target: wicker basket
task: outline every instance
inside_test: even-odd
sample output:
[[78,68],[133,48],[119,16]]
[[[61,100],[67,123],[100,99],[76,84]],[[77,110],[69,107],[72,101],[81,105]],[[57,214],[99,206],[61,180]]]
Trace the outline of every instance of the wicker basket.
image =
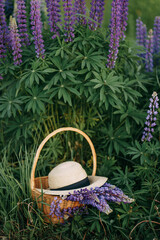
[[32,195],[33,199],[37,200],[38,208],[42,210],[44,214],[44,219],[46,222],[50,222],[50,221],[55,224],[58,223],[63,223],[65,219],[60,219],[60,220],[55,216],[50,216],[50,206],[54,199],[56,197],[62,200],[62,202],[60,205],[61,209],[68,208],[68,207],[73,208],[79,206],[77,207],[83,206],[78,202],[76,202],[64,200],[59,196],[44,194],[43,194],[36,190],[36,188],[41,188],[46,189],[49,187],[48,184],[48,176],[39,177],[35,178],[35,171],[36,167],[39,157],[41,151],[46,142],[52,137],[56,135],[58,133],[65,131],[73,131],[78,133],[85,137],[89,144],[92,152],[93,158],[93,167],[92,176],[95,176],[96,172],[97,163],[96,158],[96,153],[93,144],[90,139],[85,133],[78,129],[70,127],[65,127],[67,128],[61,128],[54,131],[47,136],[41,143],[36,153],[33,164],[31,172],[31,178],[30,183]]

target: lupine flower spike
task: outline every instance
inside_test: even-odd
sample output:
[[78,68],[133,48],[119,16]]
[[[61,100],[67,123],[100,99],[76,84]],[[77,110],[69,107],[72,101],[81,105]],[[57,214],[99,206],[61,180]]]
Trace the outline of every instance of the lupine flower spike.
[[50,27],[51,32],[55,33],[54,34],[52,37],[53,39],[57,37],[55,36],[59,36],[59,28],[57,24],[61,22],[60,16],[59,12],[60,14],[60,0],[47,0],[47,7],[48,15],[49,19],[48,19]]
[[120,38],[123,40],[124,40],[126,36],[125,36],[124,32],[126,31],[128,16],[128,1],[130,0],[123,0],[121,4],[122,4],[121,11],[121,34]]
[[53,202],[51,203],[50,210],[50,214],[53,218],[55,216],[59,219],[65,219],[70,218],[68,217],[75,215],[73,214],[77,213],[81,214],[85,212],[85,213],[89,213],[87,211],[87,208],[84,206],[80,207],[82,208],[76,207],[72,208],[68,207],[68,208],[61,209],[61,206],[62,200],[60,200],[56,197],[55,197]]
[[154,53],[156,54],[160,53],[160,16],[156,16],[158,17],[155,17],[154,26],[153,32],[154,46]]
[[77,23],[82,25],[86,25],[87,23],[87,22],[85,17],[86,13],[86,4],[85,0],[75,0],[74,7],[74,13],[77,14],[85,15],[83,16],[77,16],[79,15],[75,16],[75,18]]
[[146,25],[144,25],[144,24],[139,17],[136,21],[136,34],[137,44],[144,47],[146,46],[147,32]]
[[5,55],[6,51],[4,43],[4,38],[3,31],[1,25],[0,26],[0,59],[3,58],[4,58],[6,57],[6,53]]
[[152,28],[149,32],[148,39],[146,41],[146,57],[145,55],[146,61],[146,66],[145,66],[147,71],[150,72],[154,71],[153,70],[153,53],[154,51],[153,46],[154,48],[153,43],[153,33]]
[[11,16],[10,21],[10,31],[11,45],[12,49],[13,59],[15,65],[20,65],[22,62],[22,58],[21,51],[22,53],[21,47],[21,43],[20,36],[18,32],[17,25],[15,18],[12,18]]
[[98,0],[100,1],[94,0],[92,0],[91,5],[90,18],[91,18],[96,22],[91,21],[90,19],[89,24],[90,29],[95,30],[99,27],[101,26],[103,18],[104,12],[104,0]]
[[[140,18],[139,17],[136,21],[136,34],[137,44],[145,48],[146,48],[147,36],[147,30],[146,25],[142,22]],[[141,57],[144,58],[146,57],[146,54],[144,53],[142,53],[138,55]]]
[[17,22],[19,30],[19,32],[21,40],[22,45],[29,45],[29,39],[27,27],[26,12],[26,8],[25,1],[23,0],[17,0]]
[[120,38],[121,32],[121,0],[113,0],[112,5],[111,15],[110,32],[111,32],[110,36],[109,53],[108,58],[108,62],[107,67],[111,69],[115,67],[116,60],[118,55],[118,51]]
[[[64,196],[61,198],[66,200],[73,201],[77,201],[82,204],[87,205],[92,205],[92,206],[97,208],[98,210],[107,214],[111,214],[112,210],[108,204],[108,202],[125,203],[131,203],[135,200],[128,197],[128,196],[123,193],[123,191],[115,186],[108,183],[105,183],[102,187],[98,187],[94,189],[90,189],[90,190],[86,188],[79,191],[74,190],[74,193],[67,196]],[[55,199],[51,204],[50,211],[50,215],[54,216],[55,215],[59,218],[64,218],[68,213],[68,216],[72,215],[80,208],[69,209],[71,208],[61,209],[60,207],[62,200],[56,199],[55,197]],[[83,213],[86,210],[85,205],[81,211],[79,212]]]
[[143,135],[142,137],[142,141],[146,141],[150,142],[153,137],[152,133],[154,132],[154,128],[156,125],[156,123],[158,111],[157,111],[159,107],[159,100],[156,92],[153,92],[152,97],[153,98],[150,98],[149,110],[147,111],[148,115],[147,114],[145,125],[147,126],[144,129]]
[[30,16],[31,22],[31,28],[33,36],[33,38],[35,46],[36,54],[37,58],[44,58],[45,49],[44,48],[44,43],[42,35],[42,24],[41,20],[40,5],[40,0],[31,0],[30,4],[31,6],[31,14],[30,12],[31,18]]
[[98,27],[101,27],[104,15],[104,10],[105,10],[104,6],[105,4],[104,0],[100,0],[102,1],[99,1],[99,6],[98,19],[98,23],[99,23]]
[[10,41],[9,36],[9,32],[6,21],[5,15],[5,11],[4,9],[5,5],[4,0],[0,0],[0,25],[1,27],[0,32],[1,36],[2,34],[1,39],[3,39],[3,43],[1,44],[9,45]]
[[72,0],[63,0],[64,4],[63,5],[64,9],[64,13],[65,17],[64,16],[65,24],[64,30],[65,30],[64,36],[66,37],[65,40],[67,42],[71,42],[75,36],[74,31],[75,18],[74,11],[72,3]]

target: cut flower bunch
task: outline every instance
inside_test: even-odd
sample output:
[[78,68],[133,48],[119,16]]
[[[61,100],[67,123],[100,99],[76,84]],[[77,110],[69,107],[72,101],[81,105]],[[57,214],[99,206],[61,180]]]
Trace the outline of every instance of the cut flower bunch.
[[112,210],[108,204],[108,202],[114,202],[118,204],[123,203],[130,203],[134,202],[134,199],[130,198],[126,195],[124,194],[122,190],[115,186],[108,183],[106,183],[101,187],[97,187],[94,189],[90,189],[90,190],[86,188],[79,190],[75,190],[73,194],[69,194],[68,196],[62,196],[62,200],[63,199],[71,201],[77,201],[81,204],[83,204],[82,208],[79,211],[79,207],[61,209],[60,205],[62,201],[56,198],[54,200],[51,204],[50,211],[50,215],[53,217],[55,214],[58,219],[65,218],[67,217],[65,216],[72,216],[76,213],[86,213],[86,205],[90,205],[97,208],[100,212],[103,212],[107,214],[107,215],[111,213],[113,211]]

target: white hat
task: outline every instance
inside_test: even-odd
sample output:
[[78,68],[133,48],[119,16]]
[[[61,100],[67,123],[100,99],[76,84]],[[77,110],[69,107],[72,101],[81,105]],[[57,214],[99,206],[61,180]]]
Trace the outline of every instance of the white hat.
[[[68,195],[69,193],[73,194],[75,190],[80,190],[85,188],[89,189],[93,189],[97,187],[101,187],[107,180],[107,178],[106,177],[92,176],[87,176],[87,174],[80,164],[76,162],[72,161],[68,161],[63,163],[62,163],[52,169],[48,176],[48,179],[49,189],[43,189],[43,193],[45,194],[54,195]],[[41,192],[41,189],[35,189],[39,191]]]

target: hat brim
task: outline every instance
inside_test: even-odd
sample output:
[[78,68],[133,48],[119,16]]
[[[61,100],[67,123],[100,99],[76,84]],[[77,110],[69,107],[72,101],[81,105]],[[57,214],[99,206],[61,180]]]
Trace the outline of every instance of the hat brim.
[[39,192],[43,192],[43,194],[52,195],[66,195],[73,194],[75,190],[76,191],[83,189],[89,189],[87,190],[93,189],[97,187],[100,187],[105,184],[105,182],[109,179],[105,177],[95,176],[88,176],[89,182],[90,180],[90,185],[88,185],[88,186],[76,189],[68,190],[59,190],[55,191],[57,190],[43,189],[36,188],[34,189],[38,191]]

